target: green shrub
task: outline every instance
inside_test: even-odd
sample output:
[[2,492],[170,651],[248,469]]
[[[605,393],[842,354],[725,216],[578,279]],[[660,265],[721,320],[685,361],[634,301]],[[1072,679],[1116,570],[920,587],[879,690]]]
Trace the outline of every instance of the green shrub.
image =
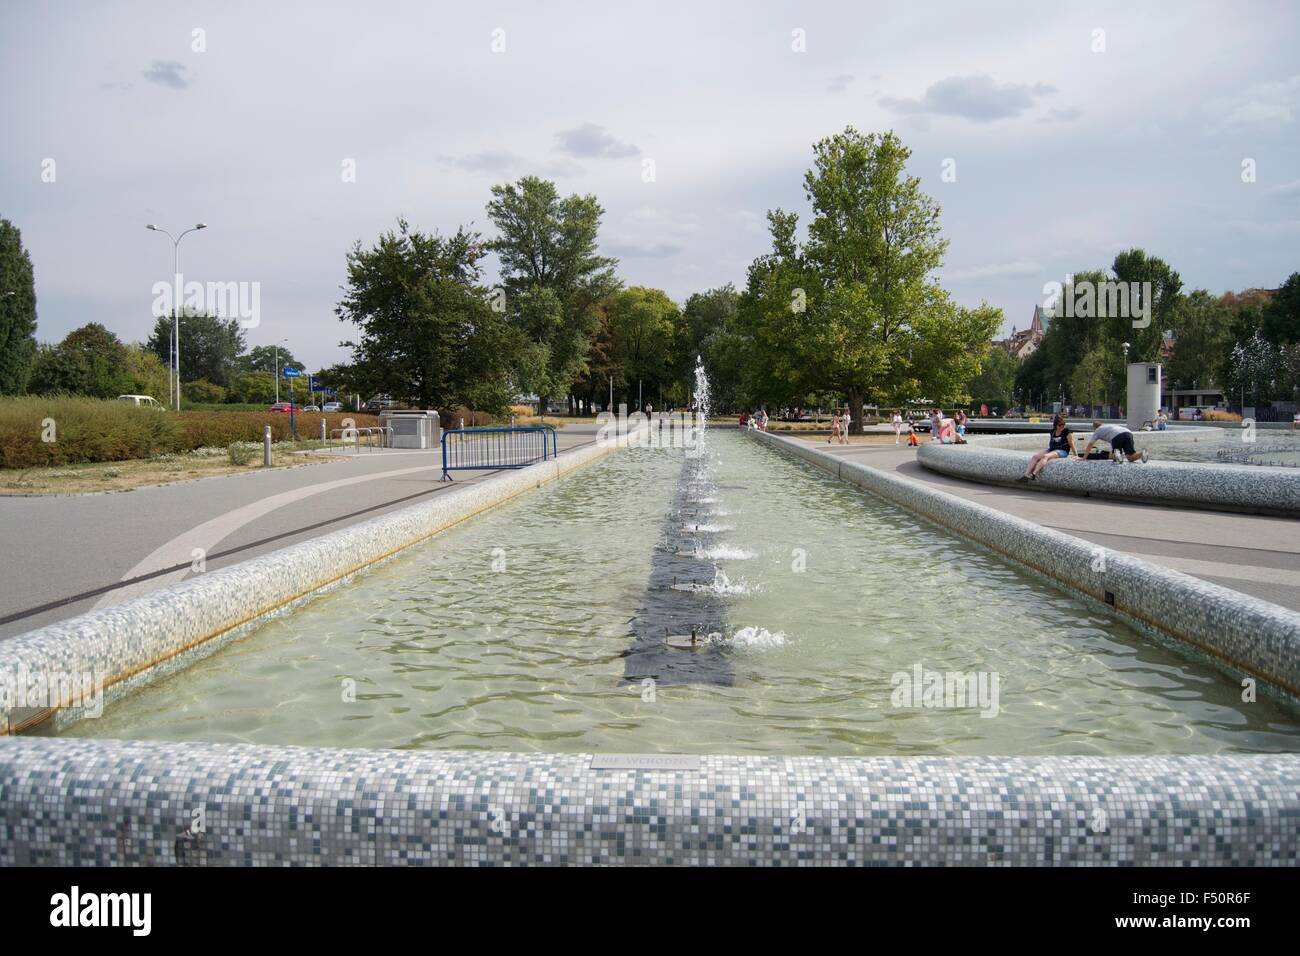
[[[273,441],[286,441],[292,438],[290,417],[287,413],[257,412],[228,412],[184,411],[176,415],[180,429],[179,449],[190,450],[205,446],[223,448],[237,441],[261,443],[265,425],[271,425]],[[296,414],[297,436],[301,439],[319,438],[319,421],[323,416],[327,421],[327,429],[342,428],[343,419],[351,417],[356,428],[377,424],[377,418],[371,415],[334,413],[300,413]]]
[[257,447],[254,443],[248,442],[234,442],[229,445],[227,449],[229,460],[232,465],[239,466],[247,465],[252,459],[254,451]]
[[221,403],[225,401],[226,395],[226,389],[203,379],[184,383],[182,390],[182,398],[197,403]]
[[[289,415],[262,411],[187,411],[176,413],[140,407],[124,402],[62,395],[26,396],[0,399],[0,468],[23,468],[147,458],[206,447],[215,448],[217,454],[227,454],[230,445],[237,442],[261,444],[264,425],[271,425],[274,441],[288,441],[291,437]],[[344,419],[351,418],[356,428],[378,424],[375,416],[351,413],[298,413],[297,418],[298,439],[317,439],[320,419],[325,417],[328,429],[342,428]],[[43,441],[43,433],[55,440]],[[43,424],[52,419],[52,428]]]
[[0,468],[42,467],[82,462],[96,462],[144,458],[174,450],[179,433],[174,418],[165,412],[119,401],[64,395],[22,396],[0,400]]

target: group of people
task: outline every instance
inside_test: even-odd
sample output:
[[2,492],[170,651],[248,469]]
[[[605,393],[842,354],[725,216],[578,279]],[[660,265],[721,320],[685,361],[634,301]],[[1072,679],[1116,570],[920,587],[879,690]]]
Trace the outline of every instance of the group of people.
[[848,444],[848,438],[849,428],[852,421],[849,411],[845,409],[842,414],[839,410],[833,410],[831,424],[831,433],[827,440],[828,443],[834,443],[837,439],[840,444]]
[[[1049,463],[1058,459],[1087,460],[1093,458],[1109,458],[1119,463],[1128,462],[1147,462],[1149,457],[1146,449],[1139,450],[1135,449],[1133,432],[1121,424],[1104,424],[1098,420],[1093,422],[1090,440],[1081,452],[1076,449],[1074,436],[1062,415],[1058,414],[1054,416],[1048,449],[1032,456],[1026,470],[1017,480],[1022,483],[1034,480]],[[1099,442],[1110,444],[1110,452],[1093,454],[1093,448]]]
[[[930,440],[948,444],[967,444],[965,437],[969,417],[964,410],[958,409],[951,418],[947,417],[941,408],[934,408],[929,413],[927,419],[930,424]],[[908,433],[907,443],[914,447],[920,444],[921,438],[915,423],[909,418],[905,419],[900,409],[893,409],[891,420],[895,434],[895,444],[900,444],[905,426]]]
[[742,427],[746,427],[762,431],[767,431],[769,417],[762,407],[751,413],[742,413],[739,418],[739,423]]

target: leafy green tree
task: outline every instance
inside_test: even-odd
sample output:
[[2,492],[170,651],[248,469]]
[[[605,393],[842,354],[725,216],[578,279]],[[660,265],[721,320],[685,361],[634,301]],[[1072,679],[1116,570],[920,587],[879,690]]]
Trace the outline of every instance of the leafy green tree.
[[32,369],[29,391],[43,394],[62,392],[110,399],[131,392],[134,382],[128,370],[129,356],[127,347],[111,332],[100,323],[90,323],[73,331],[57,346],[41,346]]
[[1286,369],[1281,351],[1265,335],[1261,328],[1257,328],[1249,339],[1235,342],[1225,369],[1225,387],[1229,395],[1240,396],[1244,404],[1257,404],[1275,399],[1289,398],[1286,380]]
[[797,215],[779,209],[769,211],[767,217],[773,250],[755,259],[748,269],[746,289],[737,302],[737,327],[753,347],[745,365],[740,398],[747,407],[762,404],[800,404],[803,397],[828,388],[819,363],[807,361],[813,346],[806,338],[815,332],[809,313],[809,302],[819,299],[821,281],[801,254],[796,239]]
[[751,266],[748,309],[758,353],[767,355],[766,372],[775,374],[783,392],[833,391],[847,396],[854,431],[861,431],[863,401],[869,397],[879,402],[924,396],[934,401],[964,400],[964,384],[974,374],[1002,317],[1000,311],[983,305],[975,309],[958,308],[933,278],[948,244],[941,238],[938,205],[920,189],[920,179],[905,172],[910,152],[893,132],[864,135],[850,127],[814,146],[814,165],[804,178],[805,193],[814,211],[803,250],[795,248],[796,217],[778,210],[769,214],[774,252]]
[[551,396],[567,392],[582,373],[593,337],[599,326],[598,304],[620,287],[613,270],[618,261],[597,254],[597,238],[603,210],[594,195],[560,197],[554,183],[528,175],[516,183],[493,186],[487,214],[499,233],[488,245],[499,257],[501,282],[505,293],[506,312],[513,326],[526,336],[532,347],[521,357],[521,377],[538,395],[544,409]]
[[1118,378],[1122,370],[1122,358],[1117,357],[1108,347],[1099,345],[1082,357],[1073,370],[1069,382],[1072,401],[1090,406],[1108,404],[1114,395]]
[[133,394],[147,395],[165,403],[168,391],[169,381],[167,369],[155,353],[141,343],[131,343],[126,345],[123,360],[123,369],[130,382],[130,387],[126,393]]
[[257,404],[270,404],[276,400],[276,384],[275,377],[271,371],[238,373],[227,390],[227,400],[234,403]]
[[302,364],[297,360],[289,349],[282,345],[278,347],[274,345],[259,345],[251,347],[248,352],[238,356],[234,364],[236,373],[266,372],[274,375],[287,365],[302,368]]
[[692,380],[697,355],[703,360],[711,385],[714,409],[720,411],[733,409],[737,405],[745,368],[745,354],[750,343],[740,326],[738,318],[740,296],[732,283],[691,295],[683,308],[674,340],[671,377],[673,385],[665,390],[672,401],[682,404],[686,395],[678,393],[678,383],[686,383]]
[[7,220],[0,219],[0,395],[21,393],[26,385],[36,353],[36,301],[32,262],[22,244],[20,231]]
[[[190,307],[180,309],[179,321],[180,337],[180,372],[183,383],[201,379],[223,386],[227,385],[237,370],[236,362],[245,349],[244,333],[236,318],[224,319]],[[146,344],[167,366],[173,333],[173,321],[170,315],[157,317],[153,331]]]
[[1003,348],[992,348],[981,363],[979,369],[966,385],[966,389],[974,402],[984,402],[1004,410],[1012,404],[1015,387],[1015,378],[1019,363],[1015,356]]
[[1173,350],[1164,374],[1174,388],[1182,389],[1197,386],[1207,386],[1216,381],[1221,364],[1232,343],[1232,315],[1230,309],[1219,299],[1201,288],[1183,297],[1175,310],[1173,322],[1174,342]]
[[354,350],[348,383],[360,391],[391,394],[396,399],[411,400],[426,408],[448,408],[459,405],[494,413],[502,411],[512,396],[511,370],[521,348],[520,339],[488,302],[487,290],[480,285],[483,245],[478,234],[461,227],[449,237],[413,231],[405,220],[399,220],[399,230],[384,233],[371,249],[363,249],[358,241],[348,256],[348,284],[336,312],[342,320],[358,326],[359,340],[343,342]]
[[671,370],[671,350],[681,311],[662,290],[634,286],[619,291],[609,298],[608,319],[614,343],[616,360],[622,367],[628,391],[629,408],[638,408],[638,382],[641,395],[653,404],[659,389],[668,378]]
[[202,379],[184,383],[182,391],[183,397],[188,401],[199,404],[223,404],[227,399],[227,392],[225,388]]
[[573,385],[573,394],[586,400],[590,408],[608,409],[612,387],[619,389],[621,394],[626,384],[623,368],[617,359],[613,334],[610,328],[608,313],[609,298],[597,305],[597,327],[590,344],[583,370],[579,374]]
[[1276,345],[1300,342],[1300,271],[1290,275],[1263,309],[1261,327],[1264,336],[1271,342]]
[[[1118,345],[1126,341],[1130,343],[1128,358],[1131,362],[1158,362],[1165,331],[1173,329],[1182,285],[1181,277],[1169,264],[1139,248],[1133,248],[1117,254],[1112,265],[1115,280],[1131,284],[1130,288],[1139,289],[1143,283],[1151,283],[1152,302],[1141,305],[1150,307],[1150,323],[1144,328],[1134,328],[1132,316],[1109,316],[1102,320],[1106,333],[1113,344]],[[1130,293],[1130,314],[1138,311],[1132,304],[1133,293]]]

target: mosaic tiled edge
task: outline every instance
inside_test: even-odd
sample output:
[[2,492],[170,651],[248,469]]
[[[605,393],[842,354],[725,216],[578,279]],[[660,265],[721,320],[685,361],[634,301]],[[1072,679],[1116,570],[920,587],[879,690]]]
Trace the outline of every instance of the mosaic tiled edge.
[[691,865],[1295,865],[1300,847],[1300,762],[1291,756],[973,758],[803,758],[702,756],[697,770],[590,769],[591,755],[365,750],[15,738],[0,744],[0,865]]
[[[1044,492],[1052,491],[1172,505],[1213,508],[1300,517],[1300,469],[1239,465],[1152,460],[1132,468],[1105,461],[1050,464],[1027,489]],[[1046,449],[1046,434],[1027,436],[971,437],[965,446],[924,442],[918,449],[917,459],[925,468],[963,479],[1012,486],[1028,464],[1028,452]],[[1162,444],[1194,441],[1197,436],[1191,429],[1187,432],[1141,433],[1140,441],[1156,449]],[[1089,433],[1076,434],[1076,446],[1082,449]]]
[[[276,551],[197,576],[100,610],[93,611],[0,641],[0,679],[7,675],[92,675],[104,685],[104,701],[109,703],[131,689],[206,656],[265,617],[284,610],[473,515],[579,468],[618,446],[611,443],[566,451],[556,459],[453,488],[429,500]],[[0,736],[8,733],[29,714],[13,714],[0,702]],[[53,718],[61,724],[79,718],[77,707],[64,707]]]
[[1270,691],[1293,705],[1300,703],[1300,613],[1133,557],[862,464],[842,459],[801,441],[748,430],[751,435],[906,508],[958,534],[976,542],[1130,618],[1145,629],[1199,652],[1232,674],[1243,674],[1265,683]]

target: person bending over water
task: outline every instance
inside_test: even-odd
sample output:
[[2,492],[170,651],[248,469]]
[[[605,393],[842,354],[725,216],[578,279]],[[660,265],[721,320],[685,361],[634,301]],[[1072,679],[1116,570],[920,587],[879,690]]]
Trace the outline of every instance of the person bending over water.
[[1135,450],[1133,434],[1127,427],[1115,424],[1104,424],[1096,419],[1093,423],[1093,434],[1080,457],[1085,459],[1096,443],[1100,441],[1109,443],[1112,450],[1112,458],[1117,462],[1145,462],[1149,459],[1146,449],[1139,451]]
[[1063,416],[1057,413],[1053,420],[1053,429],[1049,439],[1049,446],[1047,450],[1036,454],[1032,457],[1025,472],[1017,481],[1026,482],[1035,479],[1049,462],[1059,459],[1068,459],[1075,453],[1074,436],[1067,426]]

